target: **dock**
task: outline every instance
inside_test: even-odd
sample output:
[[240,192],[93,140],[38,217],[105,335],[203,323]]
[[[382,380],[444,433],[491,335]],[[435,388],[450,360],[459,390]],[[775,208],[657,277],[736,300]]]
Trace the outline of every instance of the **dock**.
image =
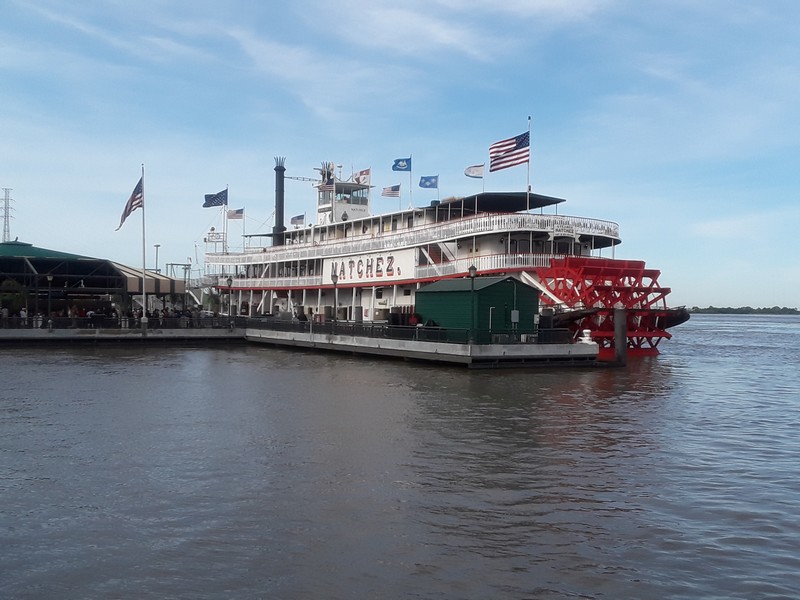
[[596,343],[573,343],[556,341],[544,343],[500,333],[489,343],[471,343],[467,338],[467,332],[449,330],[427,331],[422,328],[350,323],[328,323],[300,328],[255,326],[244,330],[248,342],[368,355],[462,365],[472,368],[502,368],[544,366],[580,366],[595,365],[599,348]]
[[192,324],[186,322],[171,324],[148,323],[146,327],[99,326],[83,322],[62,323],[60,327],[49,323],[36,327],[16,327],[0,329],[0,345],[23,344],[29,345],[62,344],[71,345],[120,343],[125,344],[173,344],[252,343],[312,350],[338,352],[460,365],[472,368],[487,368],[593,366],[597,363],[598,345],[593,342],[572,343],[560,330],[543,330],[536,336],[435,328],[392,326],[385,324],[341,322],[316,323],[271,318],[259,319],[237,317],[205,320]]

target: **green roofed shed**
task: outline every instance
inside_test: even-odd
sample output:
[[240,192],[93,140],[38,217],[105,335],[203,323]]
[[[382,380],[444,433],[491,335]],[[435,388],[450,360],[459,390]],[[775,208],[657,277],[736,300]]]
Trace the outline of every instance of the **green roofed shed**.
[[515,333],[532,333],[536,331],[535,317],[538,313],[539,303],[539,294],[537,289],[509,276],[499,277],[485,277],[448,279],[435,282],[421,288],[416,293],[416,310],[425,324],[432,320],[438,326],[449,329],[474,329],[477,342],[484,343],[491,341],[492,334]]

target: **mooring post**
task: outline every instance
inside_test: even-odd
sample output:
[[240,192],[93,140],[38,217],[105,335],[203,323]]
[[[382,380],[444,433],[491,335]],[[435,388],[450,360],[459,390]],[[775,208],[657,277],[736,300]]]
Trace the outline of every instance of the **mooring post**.
[[627,315],[626,310],[618,308],[614,310],[614,337],[615,361],[618,365],[623,366],[627,364]]

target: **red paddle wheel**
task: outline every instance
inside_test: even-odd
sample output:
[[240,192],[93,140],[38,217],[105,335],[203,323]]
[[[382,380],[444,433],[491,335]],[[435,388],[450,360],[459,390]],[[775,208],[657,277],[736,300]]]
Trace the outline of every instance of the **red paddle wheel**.
[[[627,342],[629,355],[655,355],[659,353],[657,346],[662,339],[671,337],[666,328],[688,319],[688,313],[683,309],[668,309],[665,298],[671,289],[658,285],[659,270],[646,268],[644,261],[634,260],[621,260],[571,256],[560,259],[552,259],[549,267],[536,268],[536,272],[542,284],[563,303],[555,310],[576,311],[577,318],[570,323],[570,327],[575,330],[590,329],[592,337],[600,346],[600,359],[609,359],[614,357],[614,308],[626,309],[627,319]],[[543,303],[555,305],[553,299],[544,294],[540,297]]]

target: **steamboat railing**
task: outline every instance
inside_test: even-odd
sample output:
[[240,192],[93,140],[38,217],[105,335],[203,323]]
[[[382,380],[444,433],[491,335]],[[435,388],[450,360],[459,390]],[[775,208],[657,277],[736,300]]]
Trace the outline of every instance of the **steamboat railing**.
[[[425,266],[416,267],[413,276],[415,280],[463,275],[467,275],[471,266],[475,266],[479,273],[536,268],[549,266],[551,259],[565,258],[564,254],[500,254],[468,258]],[[233,277],[231,289],[272,289],[295,288],[314,288],[326,284],[321,274],[314,276],[291,276],[260,278],[249,278]],[[221,275],[210,285],[227,288],[227,275]],[[402,280],[387,280],[379,283],[383,286],[401,283]]]
[[248,249],[244,252],[223,254],[211,253],[205,255],[205,264],[228,265],[247,265],[286,261],[295,261],[361,254],[370,252],[383,251],[457,239],[479,234],[530,231],[562,236],[597,235],[619,240],[619,225],[613,222],[572,216],[522,214],[513,213],[482,215],[447,222],[415,227],[409,231],[384,232],[353,235],[347,238],[269,248]]

